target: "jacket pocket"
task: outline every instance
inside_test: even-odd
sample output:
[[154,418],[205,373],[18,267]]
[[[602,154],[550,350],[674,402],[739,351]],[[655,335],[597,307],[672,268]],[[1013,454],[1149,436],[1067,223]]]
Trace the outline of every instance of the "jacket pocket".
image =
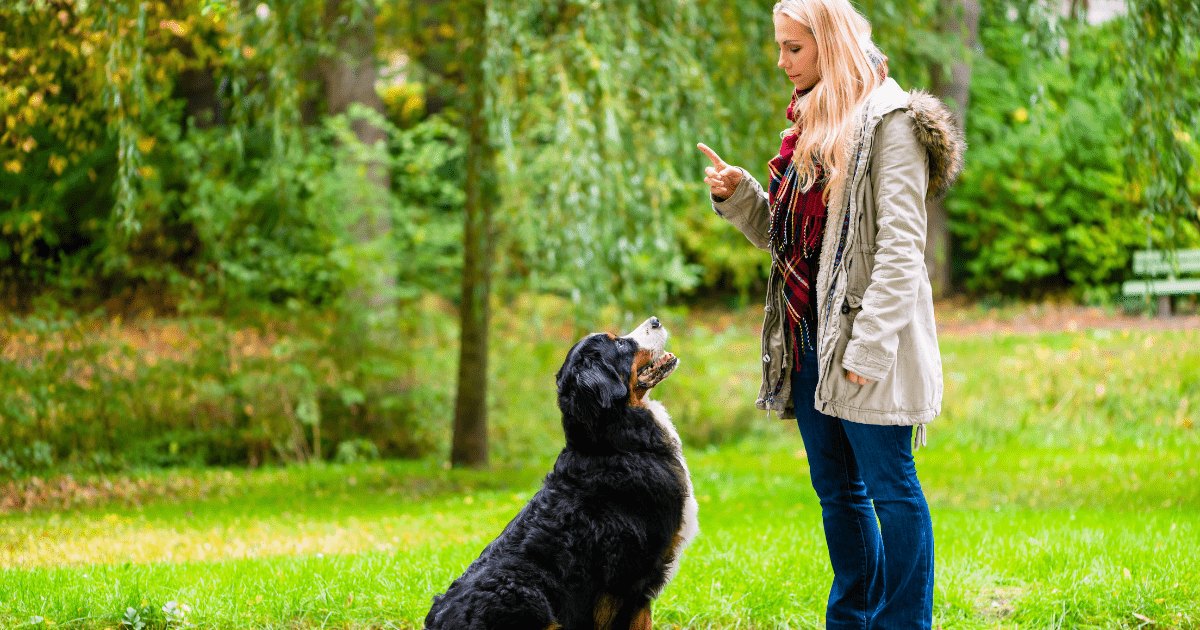
[[875,254],[878,248],[859,246],[850,251],[847,257],[847,279],[846,302],[850,308],[861,308],[863,295],[869,285],[874,264]]

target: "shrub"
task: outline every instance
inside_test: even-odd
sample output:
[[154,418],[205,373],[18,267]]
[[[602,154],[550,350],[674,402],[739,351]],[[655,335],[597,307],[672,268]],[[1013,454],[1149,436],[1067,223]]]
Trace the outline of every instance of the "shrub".
[[[1138,187],[1126,183],[1118,139],[1125,136],[1120,55],[1125,53],[1119,20],[1095,28],[1082,23],[1068,24],[1065,54],[1052,59],[1029,55],[1024,30],[997,12],[986,14],[980,29],[986,54],[977,61],[972,74],[967,168],[947,203],[955,239],[955,280],[974,292],[1026,296],[1066,291],[1083,300],[1108,300],[1129,273],[1132,252],[1145,246],[1149,235]],[[1194,223],[1179,242],[1200,243]],[[1155,242],[1161,242],[1162,224],[1150,225]]]
[[[10,476],[40,473],[51,468],[102,470],[135,466],[255,465],[341,456],[352,446],[355,456],[420,456],[436,446],[433,410],[445,405],[444,396],[410,380],[397,379],[395,371],[356,369],[357,363],[341,355],[362,346],[346,342],[362,330],[338,328],[335,317],[269,318],[237,325],[202,316],[170,322],[125,324],[92,318],[53,320],[11,317],[6,323],[0,367],[0,474]],[[370,353],[389,366],[412,365],[396,355],[411,349],[402,343],[392,355],[373,348]]]

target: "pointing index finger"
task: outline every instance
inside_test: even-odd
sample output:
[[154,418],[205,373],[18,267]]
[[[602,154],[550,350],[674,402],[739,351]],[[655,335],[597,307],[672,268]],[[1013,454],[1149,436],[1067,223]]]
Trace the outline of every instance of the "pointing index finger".
[[718,170],[724,169],[727,165],[714,151],[703,143],[698,143],[697,148],[702,152],[703,152]]

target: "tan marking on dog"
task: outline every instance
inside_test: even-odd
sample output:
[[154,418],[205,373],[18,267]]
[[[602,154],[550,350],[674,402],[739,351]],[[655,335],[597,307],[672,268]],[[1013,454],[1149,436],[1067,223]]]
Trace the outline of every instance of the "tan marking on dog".
[[593,613],[594,623],[595,630],[612,630],[611,626],[620,609],[620,602],[612,595],[606,593],[599,596],[595,605]]
[[637,612],[633,618],[630,626],[630,630],[652,630],[652,614],[650,604],[647,604],[647,606]]
[[681,543],[683,539],[682,532],[682,523],[667,549],[662,556],[663,563],[669,564],[675,560]]
[[644,407],[644,399],[650,388],[642,387],[639,381],[639,373],[644,367],[652,362],[652,352],[648,349],[639,349],[635,355],[631,370],[630,378],[628,383],[630,392],[630,406],[635,407]]

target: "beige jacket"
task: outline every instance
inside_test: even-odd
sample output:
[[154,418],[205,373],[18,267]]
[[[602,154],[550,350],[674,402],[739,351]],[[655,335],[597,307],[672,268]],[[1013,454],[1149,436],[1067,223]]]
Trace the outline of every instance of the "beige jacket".
[[[850,140],[849,182],[840,196],[830,200],[817,277],[817,340],[819,380],[813,405],[820,412],[855,422],[886,425],[924,425],[940,413],[943,386],[931,288],[924,260],[927,224],[925,200],[943,195],[960,171],[965,143],[945,106],[929,94],[904,92],[894,80],[888,78],[855,114],[856,128]],[[769,276],[762,341],[763,382],[756,406],[792,419],[791,375],[794,363],[790,344],[785,343],[785,304],[782,275],[775,264]],[[756,247],[770,252],[768,201],[762,186],[743,170],[743,178],[729,200],[713,202],[714,211],[734,224]],[[847,369],[875,382],[864,386],[845,380]],[[923,440],[923,426],[919,426],[918,440]]]

